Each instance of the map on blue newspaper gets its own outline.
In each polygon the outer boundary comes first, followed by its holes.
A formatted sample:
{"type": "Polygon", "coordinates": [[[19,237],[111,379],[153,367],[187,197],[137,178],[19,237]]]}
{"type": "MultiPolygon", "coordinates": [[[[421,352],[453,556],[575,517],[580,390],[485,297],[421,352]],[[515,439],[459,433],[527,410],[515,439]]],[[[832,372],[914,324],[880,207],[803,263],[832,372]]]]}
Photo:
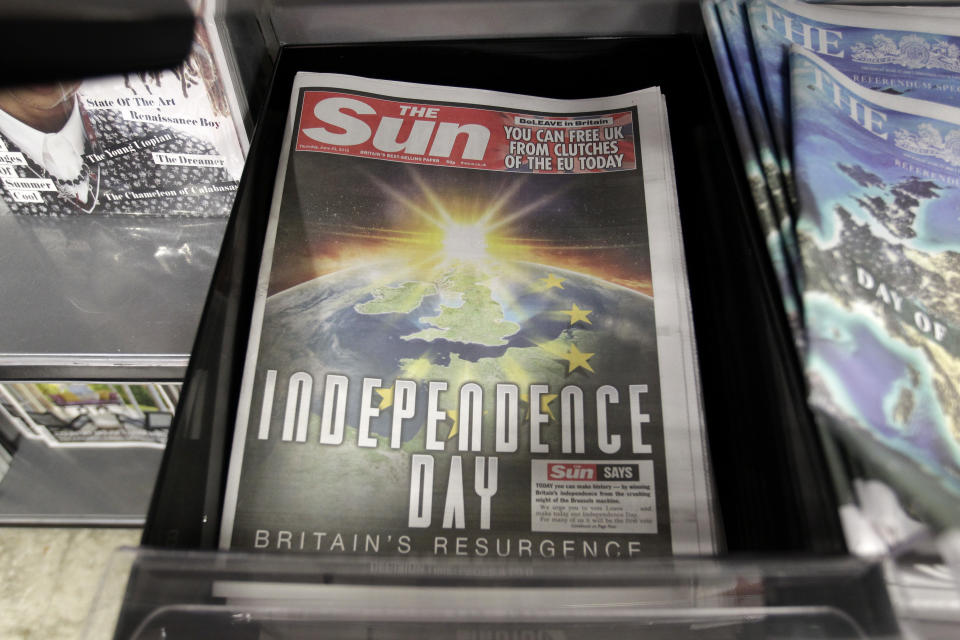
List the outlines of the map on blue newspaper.
{"type": "Polygon", "coordinates": [[[805,358],[812,405],[859,435],[915,462],[951,494],[960,495],[960,298],[960,108],[863,88],[822,58],[798,46],[791,49],[791,87],[795,172],[802,208],[798,229],[806,271],[805,304],[809,348],[805,358]]]}

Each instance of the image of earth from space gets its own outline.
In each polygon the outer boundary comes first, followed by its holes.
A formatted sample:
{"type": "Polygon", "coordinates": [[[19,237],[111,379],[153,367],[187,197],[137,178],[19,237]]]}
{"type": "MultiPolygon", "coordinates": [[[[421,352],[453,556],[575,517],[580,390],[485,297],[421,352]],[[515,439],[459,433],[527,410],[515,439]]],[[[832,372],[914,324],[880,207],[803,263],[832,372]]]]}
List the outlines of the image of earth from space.
{"type": "MultiPolygon", "coordinates": [[[[613,384],[620,392],[620,404],[609,407],[611,429],[624,433],[624,455],[630,455],[627,384],[650,384],[646,412],[659,415],[657,344],[653,297],[591,276],[533,263],[504,260],[479,262],[459,261],[421,267],[399,261],[365,265],[324,275],[270,296],[266,304],[242,481],[256,490],[240,492],[245,496],[240,510],[266,518],[323,509],[327,514],[350,514],[356,504],[364,505],[366,525],[372,514],[383,514],[385,526],[405,523],[409,489],[410,455],[423,452],[427,407],[427,381],[446,381],[439,407],[449,418],[440,425],[440,438],[456,436],[459,386],[469,381],[480,383],[484,393],[484,451],[492,450],[495,384],[512,382],[520,388],[519,454],[501,457],[501,495],[505,496],[512,485],[504,480],[505,465],[517,465],[517,473],[529,474],[529,432],[526,427],[530,384],[548,384],[549,394],[541,398],[541,409],[550,416],[541,438],[560,456],[560,390],[570,384],[581,387],[585,399],[587,448],[596,438],[591,416],[596,388],[613,384]],[[287,380],[296,370],[310,373],[314,389],[308,443],[302,446],[255,439],[265,370],[277,369],[277,402],[273,409],[274,430],[282,423],[287,380]],[[348,376],[349,385],[343,446],[317,446],[324,377],[328,373],[348,376]],[[418,382],[415,416],[405,421],[401,449],[389,448],[393,384],[399,378],[418,382]],[[356,447],[363,377],[382,379],[371,403],[381,409],[370,430],[382,440],[376,448],[356,447]]],[[[529,480],[516,484],[517,501],[529,503],[529,480]]],[[[440,457],[459,453],[451,441],[440,457]]]]}
{"type": "MultiPolygon", "coordinates": [[[[268,297],[249,424],[258,424],[264,371],[277,369],[277,401],[273,409],[273,429],[282,424],[287,381],[293,372],[306,371],[314,378],[308,443],[301,445],[257,440],[254,426],[248,431],[243,483],[256,489],[244,492],[240,510],[266,519],[321,509],[328,514],[350,514],[362,503],[367,525],[372,514],[382,514],[385,526],[405,523],[409,489],[410,455],[424,451],[428,380],[446,381],[448,389],[440,395],[439,409],[449,418],[440,424],[438,437],[452,439],[458,432],[459,387],[469,381],[480,383],[484,391],[483,450],[492,452],[495,384],[512,383],[519,387],[519,448],[517,454],[501,457],[501,498],[529,504],[529,483],[506,481],[511,473],[529,474],[528,392],[530,384],[548,384],[549,394],[541,397],[541,409],[550,417],[541,434],[553,454],[560,455],[560,390],[574,384],[583,390],[588,451],[596,439],[591,412],[597,387],[612,384],[620,391],[620,403],[609,407],[611,430],[624,432],[624,455],[629,455],[629,413],[627,384],[650,384],[645,412],[659,414],[658,362],[653,297],[594,277],[533,263],[503,260],[478,262],[456,261],[430,266],[388,262],[347,269],[316,278],[268,297]],[[343,446],[316,445],[322,407],[324,375],[341,374],[350,378],[343,446]],[[416,415],[404,422],[401,448],[389,448],[393,386],[397,378],[417,381],[416,415]],[[370,426],[380,441],[376,449],[356,446],[363,377],[381,378],[383,386],[374,392],[372,404],[381,410],[370,426]]],[[[440,457],[456,455],[459,448],[451,441],[440,457]]]]}
{"type": "Polygon", "coordinates": [[[327,373],[379,377],[389,386],[394,379],[445,380],[453,390],[468,381],[514,382],[522,388],[533,383],[549,384],[558,391],[563,384],[620,383],[623,375],[644,361],[655,364],[656,344],[652,297],[593,277],[529,263],[514,262],[483,266],[457,262],[432,274],[435,279],[413,279],[407,266],[389,263],[360,267],[323,276],[269,297],[265,314],[261,366],[283,370],[307,370],[317,379],[327,373]],[[571,362],[570,352],[593,355],[571,362]]]}

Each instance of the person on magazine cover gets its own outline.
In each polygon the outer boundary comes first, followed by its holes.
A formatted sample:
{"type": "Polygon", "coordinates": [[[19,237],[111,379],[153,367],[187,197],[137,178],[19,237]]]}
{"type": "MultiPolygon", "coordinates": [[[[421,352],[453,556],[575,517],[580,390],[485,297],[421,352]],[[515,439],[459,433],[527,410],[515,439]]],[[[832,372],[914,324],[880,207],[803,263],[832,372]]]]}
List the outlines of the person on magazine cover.
{"type": "Polygon", "coordinates": [[[160,125],[126,120],[119,110],[108,108],[86,109],[78,93],[79,83],[58,83],[51,85],[0,89],[0,178],[2,199],[11,213],[31,215],[130,214],[220,216],[229,214],[236,185],[211,144],[160,125]],[[196,156],[211,155],[209,163],[196,156]],[[176,154],[159,160],[157,154],[176,154]]]}

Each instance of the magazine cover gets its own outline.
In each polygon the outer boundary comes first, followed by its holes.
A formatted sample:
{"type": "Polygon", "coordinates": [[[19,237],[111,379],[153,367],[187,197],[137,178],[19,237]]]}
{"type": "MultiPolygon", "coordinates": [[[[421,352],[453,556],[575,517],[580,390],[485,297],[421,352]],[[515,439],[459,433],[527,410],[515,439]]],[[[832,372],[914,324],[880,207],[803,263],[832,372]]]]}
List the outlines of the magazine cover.
{"type": "MultiPolygon", "coordinates": [[[[791,53],[794,132],[797,179],[803,206],[799,229],[807,277],[804,301],[809,338],[806,362],[812,405],[862,442],[895,452],[918,466],[955,499],[960,493],[960,303],[957,279],[960,272],[960,160],[954,140],[960,139],[960,108],[864,89],[820,57],[796,46],[791,53]]],[[[922,475],[903,473],[894,479],[902,490],[922,475]]],[[[919,501],[933,504],[931,491],[918,492],[913,485],[911,493],[919,501]]],[[[951,515],[941,511],[934,517],[956,520],[955,500],[951,515]]]]}
{"type": "Polygon", "coordinates": [[[6,382],[0,385],[0,451],[8,452],[6,469],[0,469],[0,523],[7,525],[35,525],[141,526],[164,451],[177,390],[171,385],[148,384],[140,385],[96,383],[26,383],[6,382]]]}
{"type": "Polygon", "coordinates": [[[560,101],[493,92],[300,73],[294,85],[266,238],[229,468],[221,534],[222,548],[323,553],[487,557],[625,558],[714,551],[714,531],[675,192],[672,183],[662,97],[656,89],[596,100],[560,101]]]}
{"type": "Polygon", "coordinates": [[[176,69],[27,87],[8,87],[0,90],[0,285],[0,297],[9,302],[0,309],[0,366],[65,363],[82,356],[84,364],[110,363],[132,354],[183,373],[244,162],[245,132],[234,124],[231,81],[211,53],[212,24],[198,20],[191,55],[176,69]]]}
{"type": "Polygon", "coordinates": [[[128,74],[122,76],[4,88],[0,93],[0,213],[45,216],[130,214],[164,216],[228,216],[244,160],[245,131],[236,127],[230,110],[228,79],[220,73],[212,53],[209,35],[203,21],[198,20],[193,48],[186,62],[173,70],[128,74]]]}

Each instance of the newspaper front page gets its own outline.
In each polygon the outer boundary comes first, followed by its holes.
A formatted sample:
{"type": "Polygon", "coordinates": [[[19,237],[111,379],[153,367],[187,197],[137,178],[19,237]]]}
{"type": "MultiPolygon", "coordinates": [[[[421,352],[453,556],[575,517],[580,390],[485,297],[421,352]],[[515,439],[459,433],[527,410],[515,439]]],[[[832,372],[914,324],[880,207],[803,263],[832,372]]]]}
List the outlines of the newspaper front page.
{"type": "MultiPolygon", "coordinates": [[[[867,443],[877,443],[912,460],[953,496],[960,495],[960,288],[960,191],[960,108],[866,89],[815,54],[796,46],[791,53],[793,113],[796,175],[803,206],[799,229],[806,269],[805,305],[809,343],[806,362],[812,405],[867,443]]],[[[911,489],[914,498],[929,503],[930,494],[911,489]]],[[[950,515],[942,512],[933,516],[956,520],[955,501],[950,515]]],[[[894,479],[901,487],[913,476],[902,474],[894,479]]]]}
{"type": "Polygon", "coordinates": [[[300,73],[295,80],[263,254],[222,515],[221,548],[271,551],[441,557],[621,558],[713,553],[715,525],[700,406],[687,284],[663,97],[657,89],[592,100],[562,101],[477,90],[380,81],[337,75],[300,73]]]}

